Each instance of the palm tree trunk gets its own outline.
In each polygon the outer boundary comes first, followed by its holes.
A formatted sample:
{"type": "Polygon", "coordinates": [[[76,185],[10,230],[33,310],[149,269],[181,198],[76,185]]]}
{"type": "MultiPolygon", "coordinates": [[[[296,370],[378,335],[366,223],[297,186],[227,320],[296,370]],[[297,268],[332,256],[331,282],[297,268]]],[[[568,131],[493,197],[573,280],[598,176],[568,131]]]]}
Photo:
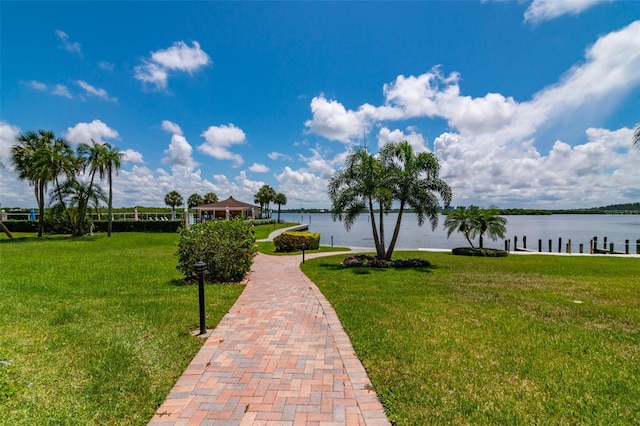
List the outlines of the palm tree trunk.
{"type": "Polygon", "coordinates": [[[112,175],[110,167],[109,169],[108,176],[109,184],[109,188],[108,209],[108,228],[107,237],[111,237],[112,231],[113,214],[112,211],[112,175]]]}
{"type": "Polygon", "coordinates": [[[70,224],[72,223],[71,216],[71,215],[63,199],[60,189],[59,181],[57,177],[55,179],[56,191],[59,201],[61,205],[70,224]]]}
{"type": "Polygon", "coordinates": [[[376,249],[378,259],[384,259],[384,246],[381,247],[378,231],[376,224],[375,217],[372,200],[369,197],[369,210],[372,229],[374,240],[374,242],[376,249]]]}
{"type": "Polygon", "coordinates": [[[465,233],[465,237],[473,249],[474,248],[475,248],[473,243],[471,239],[469,237],[468,233],[465,233]]]}
{"type": "Polygon", "coordinates": [[[394,250],[395,246],[400,230],[404,206],[404,201],[402,201],[400,205],[398,215],[394,229],[394,231],[391,242],[387,251],[385,260],[390,261],[394,250]]]}
{"type": "Polygon", "coordinates": [[[44,189],[45,183],[40,179],[37,184],[38,188],[36,191],[38,199],[39,216],[38,225],[38,236],[40,239],[43,235],[44,227],[44,202],[45,204],[44,195],[44,189]]]}
{"type": "Polygon", "coordinates": [[[380,231],[380,237],[381,255],[378,259],[382,260],[386,259],[385,232],[384,234],[384,217],[383,206],[381,202],[379,204],[379,217],[380,225],[379,223],[380,231]]]}

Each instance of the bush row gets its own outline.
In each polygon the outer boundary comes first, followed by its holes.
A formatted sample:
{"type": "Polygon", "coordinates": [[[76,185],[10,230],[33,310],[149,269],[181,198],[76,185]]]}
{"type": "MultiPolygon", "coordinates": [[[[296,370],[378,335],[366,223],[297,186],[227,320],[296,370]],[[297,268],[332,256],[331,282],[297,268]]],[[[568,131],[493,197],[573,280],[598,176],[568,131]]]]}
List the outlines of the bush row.
{"type": "MultiPolygon", "coordinates": [[[[146,220],[141,220],[137,221],[112,221],[112,232],[136,232],[159,233],[173,233],[178,232],[179,228],[185,223],[181,220],[168,221],[146,220]]],[[[94,227],[94,232],[107,232],[108,225],[108,221],[100,220],[102,221],[93,221],[94,227]]]]}
{"type": "Polygon", "coordinates": [[[452,254],[457,255],[469,256],[492,257],[504,257],[508,256],[508,252],[503,250],[484,248],[479,248],[463,247],[461,248],[455,248],[452,250],[452,254]]]}
{"type": "MultiPolygon", "coordinates": [[[[112,232],[136,232],[159,233],[176,233],[183,224],[182,220],[172,221],[138,220],[140,221],[113,221],[112,228],[112,232]]],[[[38,221],[20,221],[16,220],[3,222],[10,232],[38,232],[38,221]]],[[[52,220],[45,220],[45,233],[69,233],[70,231],[65,224],[52,220]]],[[[93,221],[94,227],[94,232],[107,232],[108,221],[103,220],[99,221],[93,221]]]]}
{"type": "Polygon", "coordinates": [[[303,244],[305,244],[307,250],[315,250],[319,248],[320,242],[320,233],[291,231],[289,232],[285,232],[274,238],[275,252],[291,252],[301,250],[303,244]]]}

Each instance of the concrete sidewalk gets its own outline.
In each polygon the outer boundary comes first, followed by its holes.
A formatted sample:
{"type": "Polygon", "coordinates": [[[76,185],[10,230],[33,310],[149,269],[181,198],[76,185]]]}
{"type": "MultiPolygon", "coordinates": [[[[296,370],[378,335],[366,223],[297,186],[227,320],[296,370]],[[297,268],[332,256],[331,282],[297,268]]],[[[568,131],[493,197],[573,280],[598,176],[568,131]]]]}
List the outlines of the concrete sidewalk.
{"type": "Polygon", "coordinates": [[[361,363],[357,358],[350,342],[331,306],[318,289],[299,269],[300,256],[271,256],[259,254],[255,259],[247,286],[233,307],[212,333],[151,420],[150,425],[390,425],[361,363]]]}

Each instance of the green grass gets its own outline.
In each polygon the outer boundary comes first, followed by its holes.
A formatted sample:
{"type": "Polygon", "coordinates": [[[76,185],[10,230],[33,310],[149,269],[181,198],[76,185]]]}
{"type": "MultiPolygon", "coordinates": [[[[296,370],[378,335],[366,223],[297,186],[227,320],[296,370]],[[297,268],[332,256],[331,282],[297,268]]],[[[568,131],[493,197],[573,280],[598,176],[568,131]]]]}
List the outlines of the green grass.
{"type": "MultiPolygon", "coordinates": [[[[258,251],[265,254],[280,256],[295,255],[302,255],[302,250],[291,252],[275,252],[275,244],[271,241],[265,241],[263,242],[257,242],[258,251]]],[[[313,253],[338,252],[336,251],[347,251],[351,250],[347,247],[338,247],[320,246],[317,250],[306,250],[305,252],[306,254],[313,253]]]]}
{"type": "MultiPolygon", "coordinates": [[[[178,234],[115,234],[112,238],[101,236],[74,239],[58,237],[39,241],[27,235],[15,241],[2,240],[0,247],[0,361],[12,361],[10,366],[0,366],[0,424],[15,425],[52,424],[145,425],[203,343],[189,332],[199,326],[197,287],[181,285],[175,254],[178,234]]],[[[215,326],[241,293],[243,287],[235,285],[207,285],[206,290],[207,327],[215,326]]]]}
{"type": "Polygon", "coordinates": [[[285,228],[298,225],[297,223],[288,223],[277,223],[261,225],[254,226],[254,235],[256,239],[264,239],[268,238],[271,233],[279,229],[285,228]]]}
{"type": "Polygon", "coordinates": [[[335,308],[392,422],[401,425],[448,424],[640,424],[640,259],[624,258],[543,256],[510,256],[506,258],[475,258],[439,253],[397,253],[403,257],[427,257],[435,266],[418,270],[345,269],[338,265],[345,255],[308,260],[301,268],[319,287],[335,308]]]}

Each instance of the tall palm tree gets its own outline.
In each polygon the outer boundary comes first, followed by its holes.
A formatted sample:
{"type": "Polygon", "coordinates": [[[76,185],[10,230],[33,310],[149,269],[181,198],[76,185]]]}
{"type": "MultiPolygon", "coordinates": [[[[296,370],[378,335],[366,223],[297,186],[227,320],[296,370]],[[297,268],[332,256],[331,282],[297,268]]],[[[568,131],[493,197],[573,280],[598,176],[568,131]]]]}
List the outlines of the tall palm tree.
{"type": "Polygon", "coordinates": [[[469,209],[460,208],[447,212],[444,226],[447,230],[447,238],[455,231],[463,233],[463,234],[471,246],[474,247],[471,235],[472,231],[472,227],[469,209]]]}
{"type": "MultiPolygon", "coordinates": [[[[95,177],[97,174],[101,181],[107,176],[108,170],[108,165],[106,159],[108,155],[108,148],[104,144],[96,142],[91,138],[91,145],[84,143],[79,145],[77,149],[77,155],[81,166],[84,171],[88,170],[89,182],[88,187],[93,188],[95,177]]],[[[88,207],[88,204],[80,204],[80,209],[77,214],[81,217],[80,223],[84,223],[88,207]]]]}
{"type": "Polygon", "coordinates": [[[278,205],[278,211],[277,222],[280,223],[280,218],[281,206],[287,204],[287,198],[285,194],[281,193],[277,193],[273,200],[274,203],[278,205]]]}
{"type": "Polygon", "coordinates": [[[205,204],[204,201],[203,197],[196,193],[195,193],[191,195],[190,195],[187,202],[189,208],[192,208],[205,204]]]}
{"type": "Polygon", "coordinates": [[[439,203],[436,194],[442,198],[446,208],[451,203],[452,192],[449,186],[439,177],[440,169],[439,161],[434,154],[425,152],[415,154],[413,148],[407,141],[386,144],[380,152],[380,159],[390,180],[390,186],[392,194],[394,200],[399,202],[399,209],[392,239],[386,254],[386,260],[390,260],[399,234],[404,208],[411,208],[416,213],[419,227],[423,225],[425,219],[429,219],[433,230],[437,226],[438,220],[439,203]]]}
{"type": "Polygon", "coordinates": [[[102,157],[101,162],[105,167],[109,186],[108,197],[108,227],[107,236],[111,237],[112,232],[113,212],[113,191],[112,189],[113,173],[117,175],[121,165],[121,161],[123,154],[119,152],[118,148],[113,146],[110,144],[105,142],[103,145],[102,157]]]}
{"type": "Polygon", "coordinates": [[[45,197],[47,189],[49,183],[53,182],[62,171],[58,168],[53,166],[51,161],[56,139],[54,132],[40,129],[36,132],[31,130],[24,134],[20,135],[16,138],[17,144],[12,147],[11,152],[12,162],[17,172],[20,179],[27,180],[30,184],[34,186],[34,193],[38,206],[39,211],[38,228],[38,237],[42,237],[44,228],[44,213],[45,197]]]}
{"type": "Polygon", "coordinates": [[[49,152],[50,158],[50,166],[52,169],[52,174],[54,175],[55,193],[60,204],[68,220],[71,221],[70,213],[66,205],[63,201],[60,189],[61,185],[59,179],[60,175],[65,175],[67,181],[75,179],[75,176],[80,167],[79,161],[70,145],[63,139],[57,138],[54,142],[52,148],[49,152]]]}
{"type": "Polygon", "coordinates": [[[392,201],[391,192],[385,185],[385,176],[382,164],[363,147],[350,153],[346,160],[344,168],[338,170],[330,179],[328,185],[328,194],[332,204],[332,219],[343,221],[346,229],[350,229],[359,215],[368,210],[371,224],[373,237],[378,259],[385,259],[384,227],[383,216],[391,207],[392,201]],[[378,209],[380,230],[376,222],[375,210],[376,205],[378,209]]]}
{"type": "Polygon", "coordinates": [[[215,203],[219,201],[218,197],[214,192],[210,192],[204,195],[203,204],[210,204],[215,203]]]}
{"type": "Polygon", "coordinates": [[[261,207],[261,211],[264,212],[266,209],[268,216],[266,217],[270,217],[269,208],[270,210],[270,203],[275,199],[276,193],[274,189],[270,185],[264,184],[254,196],[254,202],[259,203],[261,207]]]}
{"type": "Polygon", "coordinates": [[[494,207],[487,209],[480,209],[472,205],[471,214],[470,221],[472,229],[472,238],[479,234],[479,247],[483,249],[483,237],[485,233],[494,241],[498,238],[505,238],[507,220],[499,215],[499,210],[494,207]]]}
{"type": "Polygon", "coordinates": [[[174,190],[169,193],[165,195],[165,204],[171,207],[172,209],[172,219],[175,219],[175,207],[183,204],[183,198],[181,194],[174,190]]]}

